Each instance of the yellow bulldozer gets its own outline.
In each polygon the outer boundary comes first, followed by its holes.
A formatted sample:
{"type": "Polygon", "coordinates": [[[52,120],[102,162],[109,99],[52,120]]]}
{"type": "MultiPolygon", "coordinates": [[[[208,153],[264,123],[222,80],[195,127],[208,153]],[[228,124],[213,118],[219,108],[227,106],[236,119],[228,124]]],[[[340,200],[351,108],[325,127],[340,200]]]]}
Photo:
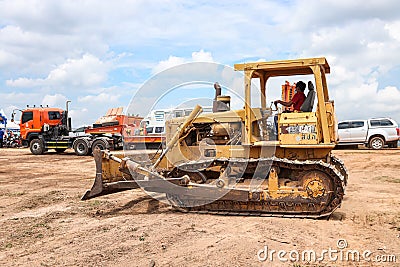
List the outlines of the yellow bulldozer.
{"type": "Polygon", "coordinates": [[[230,110],[230,96],[221,96],[221,87],[216,83],[216,94],[213,104],[213,113],[202,114],[201,106],[196,106],[189,116],[166,121],[166,144],[162,152],[156,155],[146,162],[134,160],[128,156],[97,150],[94,154],[96,165],[96,176],[93,186],[82,198],[84,200],[121,191],[140,188],[148,192],[163,193],[171,205],[182,211],[213,213],[316,218],[329,216],[342,202],[348,175],[346,168],[340,160],[332,155],[331,151],[336,145],[337,135],[334,103],[329,97],[325,74],[330,73],[330,66],[325,58],[310,58],[305,59],[235,64],[235,71],[244,71],[244,109],[230,110]],[[299,112],[280,112],[267,105],[266,88],[267,81],[272,77],[296,76],[299,75],[314,75],[315,91],[311,89],[306,98],[307,107],[299,112]],[[253,107],[251,101],[254,81],[259,81],[260,107],[253,107]],[[275,117],[275,123],[270,122],[275,117]]]}

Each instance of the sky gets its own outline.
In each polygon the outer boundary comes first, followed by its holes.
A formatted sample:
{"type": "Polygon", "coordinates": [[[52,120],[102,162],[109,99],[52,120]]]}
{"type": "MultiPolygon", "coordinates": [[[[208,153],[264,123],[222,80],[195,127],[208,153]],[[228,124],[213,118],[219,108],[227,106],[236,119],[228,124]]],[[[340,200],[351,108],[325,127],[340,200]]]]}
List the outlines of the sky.
{"type": "MultiPolygon", "coordinates": [[[[200,89],[178,93],[182,98],[164,97],[164,101],[138,101],[135,97],[141,89],[149,93],[153,89],[145,86],[162,73],[167,74],[169,68],[197,62],[205,62],[232,67],[236,63],[317,57],[326,57],[331,67],[331,73],[327,75],[330,97],[334,100],[338,119],[365,119],[371,117],[391,117],[400,123],[400,6],[400,2],[396,0],[328,1],[187,1],[97,0],[69,1],[37,0],[1,0],[0,5],[0,106],[9,118],[13,109],[22,109],[29,105],[45,105],[64,108],[66,100],[71,100],[70,108],[74,127],[91,124],[110,108],[121,106],[143,116],[149,108],[149,103],[164,103],[164,107],[172,106],[192,98],[201,98],[214,90],[199,90],[212,84],[198,83],[200,89]]],[[[280,96],[278,89],[266,97],[271,101],[280,96]]],[[[279,89],[279,80],[270,85],[279,89]]]]}

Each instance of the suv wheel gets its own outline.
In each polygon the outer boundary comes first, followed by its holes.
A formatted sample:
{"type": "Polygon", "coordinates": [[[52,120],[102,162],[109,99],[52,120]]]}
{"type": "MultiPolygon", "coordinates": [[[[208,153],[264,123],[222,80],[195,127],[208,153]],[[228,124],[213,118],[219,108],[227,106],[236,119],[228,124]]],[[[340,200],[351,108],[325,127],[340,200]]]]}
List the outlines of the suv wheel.
{"type": "Polygon", "coordinates": [[[372,138],[371,139],[369,143],[370,148],[375,149],[373,150],[378,150],[383,148],[384,146],[384,139],[378,136],[376,136],[372,138]]]}

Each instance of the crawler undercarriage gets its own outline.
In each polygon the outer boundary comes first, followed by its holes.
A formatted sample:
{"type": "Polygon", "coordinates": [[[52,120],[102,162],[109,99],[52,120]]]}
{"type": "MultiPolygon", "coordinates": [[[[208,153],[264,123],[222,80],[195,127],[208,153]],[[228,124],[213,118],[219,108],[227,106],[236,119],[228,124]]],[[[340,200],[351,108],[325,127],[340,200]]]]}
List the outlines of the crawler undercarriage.
{"type": "Polygon", "coordinates": [[[82,199],[84,200],[103,195],[131,189],[141,188],[149,192],[166,193],[166,197],[171,204],[179,210],[189,212],[212,213],[235,215],[249,215],[315,218],[328,216],[341,205],[348,176],[346,169],[341,161],[332,155],[330,163],[319,161],[302,161],[276,158],[242,159],[217,159],[183,163],[177,166],[173,170],[160,174],[138,164],[127,158],[121,159],[106,151],[96,151],[95,156],[97,171],[97,177],[92,189],[87,191],[82,199]],[[121,177],[113,176],[117,171],[112,169],[118,166],[121,177]]]}

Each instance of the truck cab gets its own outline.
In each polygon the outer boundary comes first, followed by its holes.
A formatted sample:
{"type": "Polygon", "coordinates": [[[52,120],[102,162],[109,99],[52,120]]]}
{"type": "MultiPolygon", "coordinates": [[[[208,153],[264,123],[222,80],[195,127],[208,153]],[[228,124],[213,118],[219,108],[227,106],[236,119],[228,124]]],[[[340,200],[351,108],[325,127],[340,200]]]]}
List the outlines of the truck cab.
{"type": "Polygon", "coordinates": [[[52,108],[34,107],[25,109],[22,113],[20,123],[20,131],[21,135],[22,143],[25,147],[29,146],[30,142],[34,139],[40,138],[38,137],[45,132],[50,130],[57,126],[63,126],[58,134],[63,134],[68,131],[66,123],[66,116],[65,112],[61,109],[57,108],[52,108]]]}

